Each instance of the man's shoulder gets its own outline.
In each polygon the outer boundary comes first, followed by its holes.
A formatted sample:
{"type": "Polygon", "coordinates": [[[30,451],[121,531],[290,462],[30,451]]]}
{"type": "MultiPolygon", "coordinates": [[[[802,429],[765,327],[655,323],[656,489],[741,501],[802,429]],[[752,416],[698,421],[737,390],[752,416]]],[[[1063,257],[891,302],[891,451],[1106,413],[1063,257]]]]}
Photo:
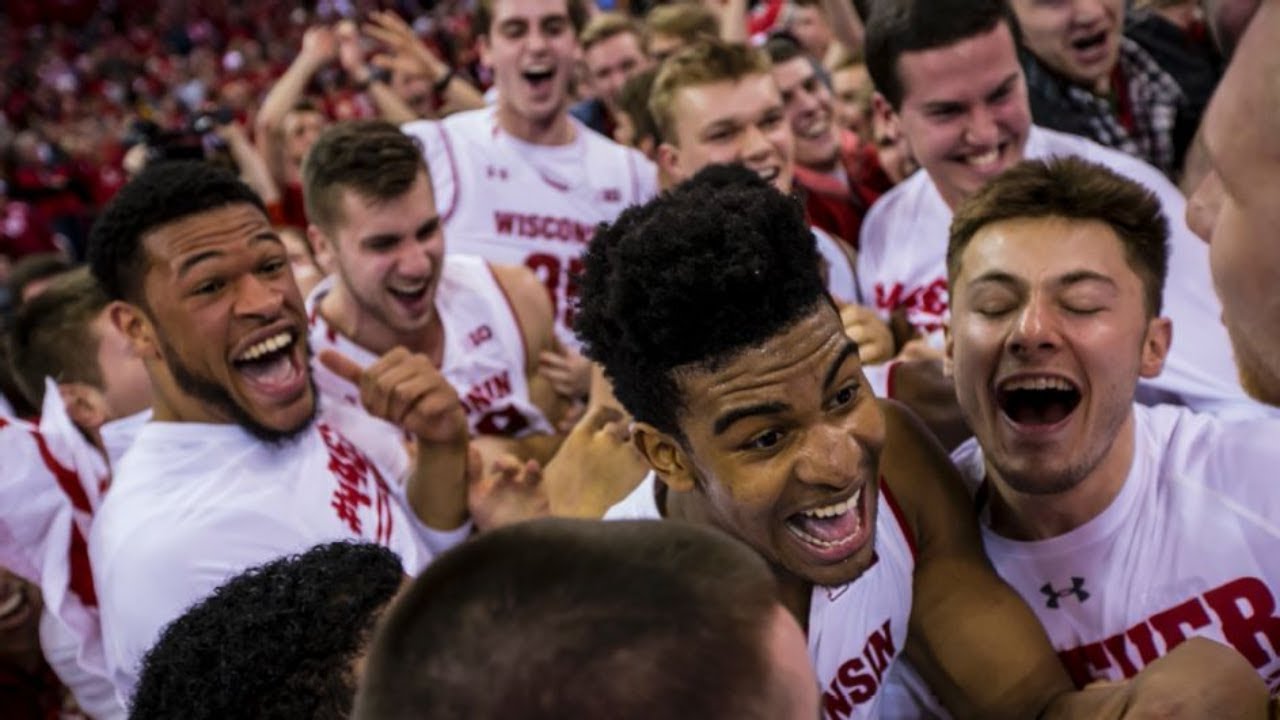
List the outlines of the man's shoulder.
{"type": "Polygon", "coordinates": [[[1177,478],[1182,484],[1229,487],[1236,500],[1248,502],[1251,491],[1262,490],[1267,496],[1280,495],[1273,492],[1274,468],[1280,464],[1280,445],[1273,440],[1280,436],[1280,418],[1226,419],[1178,406],[1164,405],[1152,407],[1136,405],[1134,411],[1141,452],[1146,452],[1161,470],[1161,474],[1177,478]]]}
{"type": "Polygon", "coordinates": [[[1117,149],[1105,146],[1091,139],[1078,135],[1059,131],[1037,125],[1033,126],[1027,148],[1026,157],[1033,159],[1046,159],[1053,157],[1074,156],[1090,162],[1104,166],[1117,173],[1142,184],[1157,193],[1163,202],[1170,194],[1179,192],[1158,169],[1142,160],[1117,149]]]}

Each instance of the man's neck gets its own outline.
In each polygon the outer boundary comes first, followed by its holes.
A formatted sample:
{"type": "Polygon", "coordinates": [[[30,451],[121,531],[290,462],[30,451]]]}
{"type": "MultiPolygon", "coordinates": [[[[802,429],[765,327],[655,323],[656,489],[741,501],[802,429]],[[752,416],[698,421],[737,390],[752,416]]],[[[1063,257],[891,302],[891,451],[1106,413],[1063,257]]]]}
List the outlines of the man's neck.
{"type": "Polygon", "coordinates": [[[1057,537],[1084,525],[1102,513],[1115,500],[1128,476],[1133,462],[1135,444],[1134,417],[1131,409],[1128,416],[1122,424],[1115,440],[1102,459],[1080,482],[1065,492],[1045,495],[1018,492],[1000,477],[998,472],[988,462],[986,471],[992,492],[990,500],[990,526],[997,534],[1014,540],[1035,541],[1057,537]]]}
{"type": "MultiPolygon", "coordinates": [[[[802,628],[808,632],[808,620],[813,584],[771,563],[779,587],[779,598],[784,607],[793,615],[802,628]]],[[[663,517],[716,527],[705,507],[695,492],[675,492],[667,491],[665,495],[665,503],[660,504],[659,509],[663,517]]]]}
{"type": "Polygon", "coordinates": [[[566,108],[562,108],[546,120],[534,120],[518,115],[511,106],[503,103],[500,98],[497,112],[499,123],[503,131],[517,139],[534,145],[561,146],[573,142],[576,137],[576,129],[570,118],[566,108]]]}
{"type": "Polygon", "coordinates": [[[398,346],[404,347],[409,351],[427,355],[437,368],[441,365],[443,352],[443,326],[438,314],[433,307],[431,321],[427,326],[408,335],[399,334],[392,329],[360,312],[358,304],[342,282],[338,280],[319,302],[318,311],[330,327],[363,348],[379,356],[398,346]]]}

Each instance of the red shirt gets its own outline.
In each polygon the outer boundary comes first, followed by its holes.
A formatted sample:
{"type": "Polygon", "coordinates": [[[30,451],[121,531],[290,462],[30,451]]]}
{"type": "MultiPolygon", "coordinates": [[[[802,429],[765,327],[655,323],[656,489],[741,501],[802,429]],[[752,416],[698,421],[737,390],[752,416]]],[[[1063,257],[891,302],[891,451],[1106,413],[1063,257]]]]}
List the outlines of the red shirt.
{"type": "Polygon", "coordinates": [[[806,215],[809,222],[857,249],[861,224],[872,203],[892,187],[893,182],[881,167],[875,145],[861,141],[852,131],[841,130],[840,167],[845,173],[847,185],[827,174],[797,165],[795,171],[795,180],[804,200],[806,215]]]}

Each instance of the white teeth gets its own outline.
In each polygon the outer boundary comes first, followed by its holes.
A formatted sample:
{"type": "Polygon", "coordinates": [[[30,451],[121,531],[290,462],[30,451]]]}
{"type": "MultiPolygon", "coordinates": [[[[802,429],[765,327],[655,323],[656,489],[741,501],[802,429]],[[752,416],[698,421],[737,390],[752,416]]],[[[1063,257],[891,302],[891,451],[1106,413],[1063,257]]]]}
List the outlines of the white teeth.
{"type": "Polygon", "coordinates": [[[993,148],[987,152],[977,155],[972,155],[967,159],[968,165],[981,167],[991,165],[995,163],[999,156],[999,148],[993,148]]]}
{"type": "Polygon", "coordinates": [[[812,509],[802,512],[805,516],[821,519],[835,517],[841,515],[856,506],[861,497],[862,487],[855,494],[843,501],[832,505],[812,509]]]}
{"type": "Polygon", "coordinates": [[[292,340],[292,333],[285,331],[274,336],[264,340],[250,347],[236,359],[238,362],[251,361],[269,353],[276,351],[291,344],[292,340]]]}
{"type": "Polygon", "coordinates": [[[770,182],[780,174],[780,169],[776,167],[772,167],[767,169],[759,169],[756,171],[759,176],[760,177],[768,182],[770,182]]]}
{"type": "Polygon", "coordinates": [[[1041,390],[1074,391],[1075,387],[1063,378],[1043,377],[1028,377],[1015,379],[1004,383],[1002,389],[1006,391],[1023,390],[1041,390]]]}

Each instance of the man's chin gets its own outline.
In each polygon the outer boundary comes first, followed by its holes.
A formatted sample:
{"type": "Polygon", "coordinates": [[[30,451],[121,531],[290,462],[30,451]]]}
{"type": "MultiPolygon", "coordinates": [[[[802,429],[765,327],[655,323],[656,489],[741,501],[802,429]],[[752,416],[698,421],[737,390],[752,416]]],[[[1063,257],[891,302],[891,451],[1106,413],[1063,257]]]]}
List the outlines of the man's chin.
{"type": "Polygon", "coordinates": [[[309,381],[305,397],[299,401],[307,404],[297,420],[278,424],[270,424],[260,421],[237,404],[232,414],[234,421],[255,438],[271,445],[285,445],[296,439],[312,426],[320,409],[313,376],[309,381]]]}

